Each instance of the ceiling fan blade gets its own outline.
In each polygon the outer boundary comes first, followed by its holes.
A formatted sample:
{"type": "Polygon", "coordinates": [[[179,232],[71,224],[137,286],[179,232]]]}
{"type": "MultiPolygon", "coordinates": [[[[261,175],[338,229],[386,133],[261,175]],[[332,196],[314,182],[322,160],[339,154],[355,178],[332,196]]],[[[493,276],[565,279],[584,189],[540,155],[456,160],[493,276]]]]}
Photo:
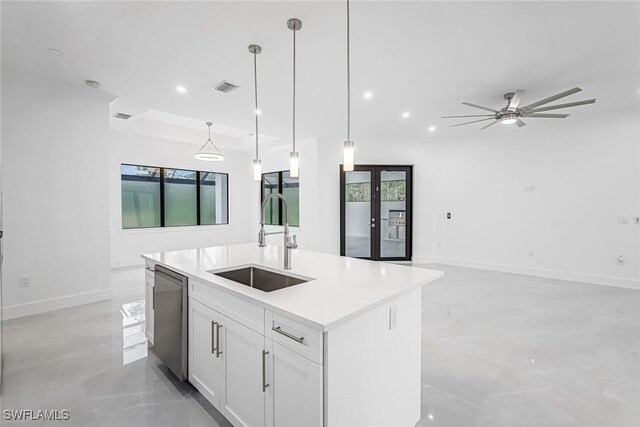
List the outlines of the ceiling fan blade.
{"type": "Polygon", "coordinates": [[[518,89],[514,94],[507,109],[511,111],[515,111],[518,107],[521,101],[525,91],[521,89],[518,89]]]}
{"type": "Polygon", "coordinates": [[[481,128],[480,130],[483,130],[493,125],[494,125],[499,122],[499,120],[495,120],[495,121],[481,128]]]}
{"type": "Polygon", "coordinates": [[[458,118],[477,117],[494,117],[494,115],[492,114],[490,115],[468,115],[450,116],[443,116],[440,118],[458,118]]]}
{"type": "Polygon", "coordinates": [[[525,117],[530,118],[528,117],[537,118],[565,118],[569,116],[569,114],[545,114],[529,113],[531,114],[526,114],[522,116],[525,117]]]}
{"type": "Polygon", "coordinates": [[[526,123],[525,123],[518,117],[517,119],[516,117],[516,121],[515,123],[518,127],[522,127],[526,125],[526,123]]]}
{"type": "Polygon", "coordinates": [[[581,91],[582,89],[578,87],[573,88],[568,90],[549,97],[533,103],[520,108],[524,110],[527,109],[533,109],[538,106],[545,104],[570,95],[581,91]]]}
{"type": "Polygon", "coordinates": [[[482,119],[469,122],[462,123],[454,125],[449,126],[451,127],[455,127],[464,125],[478,122],[488,120],[496,120],[492,117],[490,118],[482,119]]]}
{"type": "Polygon", "coordinates": [[[589,99],[591,100],[579,101],[570,103],[560,104],[552,106],[544,107],[530,110],[530,112],[537,113],[539,112],[551,110],[571,107],[583,105],[592,104],[596,102],[596,99],[589,99]]]}
{"type": "Polygon", "coordinates": [[[461,103],[464,105],[470,106],[481,109],[494,112],[494,113],[498,113],[498,110],[496,110],[491,108],[480,106],[472,103],[466,102],[461,103]]]}

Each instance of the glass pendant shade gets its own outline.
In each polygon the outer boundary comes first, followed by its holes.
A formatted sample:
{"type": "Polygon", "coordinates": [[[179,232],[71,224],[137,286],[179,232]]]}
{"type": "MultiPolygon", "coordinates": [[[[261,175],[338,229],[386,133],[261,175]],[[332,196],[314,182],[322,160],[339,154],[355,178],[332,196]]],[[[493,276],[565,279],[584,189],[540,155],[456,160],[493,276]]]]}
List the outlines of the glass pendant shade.
{"type": "Polygon", "coordinates": [[[207,125],[209,128],[209,138],[201,148],[195,155],[195,159],[203,161],[224,161],[224,156],[211,140],[210,131],[212,123],[207,121],[207,125]]]}
{"type": "Polygon", "coordinates": [[[346,172],[350,172],[354,170],[354,141],[344,141],[344,149],[343,170],[346,172]]]}
{"type": "Polygon", "coordinates": [[[262,173],[261,160],[259,159],[254,159],[253,164],[253,175],[254,181],[256,181],[260,182],[262,179],[262,173]]]}
{"type": "Polygon", "coordinates": [[[299,175],[299,157],[298,152],[290,152],[290,164],[289,162],[290,170],[290,177],[298,177],[299,175]]]}
{"type": "Polygon", "coordinates": [[[506,125],[508,125],[516,123],[517,119],[518,116],[515,114],[507,114],[501,117],[501,124],[506,125]]]}

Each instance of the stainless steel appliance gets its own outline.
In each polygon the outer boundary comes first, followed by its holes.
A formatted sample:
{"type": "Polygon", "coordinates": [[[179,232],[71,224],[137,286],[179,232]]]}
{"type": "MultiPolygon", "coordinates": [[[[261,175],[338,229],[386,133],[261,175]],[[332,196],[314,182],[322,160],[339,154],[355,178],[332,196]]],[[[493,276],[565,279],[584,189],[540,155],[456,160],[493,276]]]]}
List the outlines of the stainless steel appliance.
{"type": "Polygon", "coordinates": [[[188,316],[187,277],[156,264],[153,302],[154,300],[154,352],[182,382],[187,378],[188,360],[188,316]]]}
{"type": "Polygon", "coordinates": [[[404,240],[406,236],[406,210],[389,210],[388,219],[388,238],[398,240],[404,240]]]}

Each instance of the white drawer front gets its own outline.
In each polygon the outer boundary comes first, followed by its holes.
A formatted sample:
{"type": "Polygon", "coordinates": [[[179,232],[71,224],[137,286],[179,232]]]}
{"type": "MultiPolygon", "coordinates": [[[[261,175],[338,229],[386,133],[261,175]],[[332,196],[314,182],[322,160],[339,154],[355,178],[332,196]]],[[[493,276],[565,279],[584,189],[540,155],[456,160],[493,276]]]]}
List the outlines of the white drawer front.
{"type": "Polygon", "coordinates": [[[196,300],[214,310],[247,327],[257,332],[264,336],[264,309],[258,306],[234,296],[216,289],[211,286],[190,278],[189,283],[189,295],[196,300]]]}
{"type": "Polygon", "coordinates": [[[288,317],[267,310],[265,314],[265,328],[266,336],[276,342],[316,363],[323,364],[323,335],[321,331],[312,328],[288,317]]]}

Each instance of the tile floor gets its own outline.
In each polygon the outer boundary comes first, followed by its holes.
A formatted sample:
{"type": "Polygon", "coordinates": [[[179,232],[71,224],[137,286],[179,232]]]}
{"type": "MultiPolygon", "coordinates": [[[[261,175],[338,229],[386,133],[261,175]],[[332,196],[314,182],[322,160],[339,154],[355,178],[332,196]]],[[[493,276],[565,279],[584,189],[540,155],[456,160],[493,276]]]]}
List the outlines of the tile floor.
{"type": "MultiPolygon", "coordinates": [[[[445,266],[424,266],[445,271],[446,277],[424,289],[423,295],[422,416],[418,426],[640,426],[640,292],[571,282],[445,266]]],[[[0,409],[69,409],[71,419],[55,425],[74,426],[226,426],[230,425],[190,385],[177,383],[148,348],[143,334],[144,322],[141,301],[144,294],[143,272],[141,268],[117,271],[111,276],[115,295],[112,300],[4,322],[5,369],[0,409]]],[[[28,422],[9,423],[0,419],[0,424],[27,426],[28,422]]],[[[40,427],[47,422],[33,422],[40,427]]]]}

